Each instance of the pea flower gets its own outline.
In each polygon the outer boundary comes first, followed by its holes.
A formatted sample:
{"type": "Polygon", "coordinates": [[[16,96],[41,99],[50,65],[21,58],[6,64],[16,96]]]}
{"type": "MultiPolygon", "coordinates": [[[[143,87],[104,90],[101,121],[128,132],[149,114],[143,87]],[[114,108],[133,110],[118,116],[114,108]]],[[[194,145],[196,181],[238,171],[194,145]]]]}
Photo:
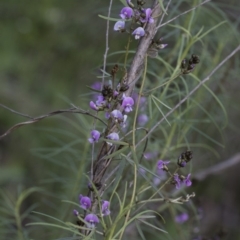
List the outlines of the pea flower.
{"type": "Polygon", "coordinates": [[[173,183],[175,184],[176,189],[179,189],[181,185],[181,180],[178,174],[174,174],[173,179],[174,179],[173,183]]]}
{"type": "Polygon", "coordinates": [[[145,35],[145,30],[141,27],[139,27],[133,31],[132,35],[135,35],[135,38],[136,40],[145,35]]]}
{"type": "Polygon", "coordinates": [[[144,14],[145,16],[143,19],[141,16],[140,20],[142,23],[149,22],[149,23],[153,23],[154,21],[155,20],[151,17],[152,11],[150,8],[148,8],[144,10],[144,14]]]}
{"type": "Polygon", "coordinates": [[[79,215],[79,212],[75,209],[74,208],[73,213],[76,217],[77,216],[79,215]]]}
{"type": "Polygon", "coordinates": [[[103,216],[106,216],[110,214],[109,205],[110,205],[109,201],[107,201],[103,200],[102,203],[101,211],[103,216]]]}
{"type": "Polygon", "coordinates": [[[187,176],[183,181],[186,186],[188,186],[188,187],[192,185],[192,183],[190,179],[190,175],[192,174],[188,174],[187,176]]]}
{"type": "Polygon", "coordinates": [[[100,137],[100,132],[96,130],[92,130],[91,133],[91,138],[90,138],[87,140],[91,143],[98,142],[98,141],[100,137]]]}
{"type": "Polygon", "coordinates": [[[153,152],[148,152],[144,153],[144,157],[146,160],[150,160],[152,158],[156,158],[158,154],[159,153],[155,151],[153,152]]]}
{"type": "Polygon", "coordinates": [[[153,184],[156,186],[158,186],[162,181],[167,179],[167,174],[164,170],[164,173],[162,170],[160,175],[158,170],[157,173],[158,176],[154,176],[153,179],[153,184]]]}
{"type": "Polygon", "coordinates": [[[103,106],[107,103],[106,102],[103,96],[101,95],[99,95],[97,100],[96,103],[97,106],[103,106]]]}
{"type": "Polygon", "coordinates": [[[80,194],[79,196],[80,206],[81,208],[85,209],[85,210],[90,208],[91,206],[91,199],[89,197],[85,196],[84,196],[80,194]]]}
{"type": "Polygon", "coordinates": [[[180,214],[176,216],[175,217],[175,222],[179,223],[183,223],[187,221],[189,219],[189,215],[187,213],[183,213],[181,214],[180,214]]]}
{"type": "MultiPolygon", "coordinates": [[[[117,133],[114,132],[110,134],[105,138],[112,140],[117,141],[119,140],[119,135],[117,133]]],[[[108,143],[111,147],[112,145],[113,144],[108,142],[108,143]]]]}
{"type": "Polygon", "coordinates": [[[121,11],[120,16],[122,19],[128,19],[132,17],[133,13],[133,12],[132,8],[128,7],[124,7],[121,11]]]}
{"type": "Polygon", "coordinates": [[[167,161],[159,160],[157,164],[157,168],[160,170],[166,171],[167,170],[169,169],[165,166],[171,162],[169,161],[167,161]]]}
{"type": "Polygon", "coordinates": [[[115,119],[115,121],[119,122],[117,121],[122,121],[123,120],[123,116],[121,112],[118,110],[114,110],[111,112],[111,116],[115,119]]]}
{"type": "Polygon", "coordinates": [[[91,89],[92,88],[96,90],[99,90],[100,92],[101,88],[101,84],[102,86],[101,82],[95,82],[91,85],[91,89]]]}
{"type": "Polygon", "coordinates": [[[99,221],[98,217],[94,214],[90,213],[92,214],[87,214],[84,219],[87,223],[87,227],[90,228],[94,228],[99,221]]]}
{"type": "Polygon", "coordinates": [[[148,116],[145,114],[140,114],[137,119],[137,122],[139,126],[144,126],[148,121],[148,116]]]}
{"type": "Polygon", "coordinates": [[[96,111],[100,110],[99,109],[99,108],[92,100],[89,105],[90,105],[90,108],[96,111]]]}
{"type": "Polygon", "coordinates": [[[121,21],[117,21],[114,26],[114,31],[120,31],[120,32],[124,30],[125,26],[125,22],[120,20],[121,21]]]}
{"type": "Polygon", "coordinates": [[[107,107],[106,105],[106,101],[102,95],[99,95],[97,98],[97,100],[95,104],[92,100],[90,103],[90,106],[92,109],[97,111],[102,110],[106,107],[107,107]]]}
{"type": "Polygon", "coordinates": [[[132,111],[132,106],[134,105],[134,101],[132,97],[124,97],[122,103],[122,107],[123,107],[125,112],[128,113],[132,111]]]}

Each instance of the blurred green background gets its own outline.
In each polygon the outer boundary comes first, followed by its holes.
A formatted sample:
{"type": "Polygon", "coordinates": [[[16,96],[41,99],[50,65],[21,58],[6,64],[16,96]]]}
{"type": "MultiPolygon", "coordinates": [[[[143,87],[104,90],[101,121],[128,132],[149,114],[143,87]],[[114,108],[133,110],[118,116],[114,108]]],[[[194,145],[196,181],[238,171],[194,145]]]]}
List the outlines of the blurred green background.
{"type": "MultiPolygon", "coordinates": [[[[88,109],[89,91],[85,86],[94,83],[102,63],[105,46],[106,21],[98,17],[98,14],[107,15],[109,1],[78,1],[74,0],[64,1],[49,0],[33,1],[1,0],[0,8],[0,103],[21,113],[37,116],[59,109],[69,108],[71,103],[84,109],[88,109]]],[[[77,197],[86,181],[82,182],[82,173],[88,171],[87,161],[90,156],[90,149],[86,142],[91,125],[92,119],[71,114],[48,118],[37,123],[19,128],[0,141],[0,176],[1,196],[0,201],[1,221],[0,232],[4,239],[18,239],[15,215],[11,210],[23,190],[35,187],[45,188],[46,192],[35,192],[25,199],[20,211],[27,215],[22,224],[30,239],[57,239],[57,233],[49,230],[45,232],[38,227],[26,228],[24,224],[38,220],[39,215],[29,217],[29,213],[34,209],[72,222],[72,208],[60,201],[64,199],[77,201],[77,197]]],[[[207,145],[216,152],[195,147],[192,169],[193,174],[226,160],[240,152],[240,130],[239,126],[240,82],[240,59],[238,53],[215,74],[207,85],[216,95],[223,105],[228,117],[227,127],[221,129],[226,119],[221,107],[206,90],[199,90],[193,98],[214,116],[219,129],[210,124],[197,123],[197,128],[209,135],[210,139],[196,131],[189,131],[187,135],[188,141],[207,145]],[[214,143],[211,139],[215,139],[219,144],[214,143]]],[[[190,28],[192,34],[196,34],[204,25],[204,32],[225,20],[226,22],[193,46],[188,54],[197,53],[203,61],[193,74],[202,79],[227,55],[239,44],[240,5],[238,0],[215,1],[200,8],[195,12],[194,18],[189,14],[183,16],[170,23],[190,28]]],[[[240,189],[239,172],[240,164],[236,165],[195,184],[193,188],[197,195],[196,206],[203,212],[198,230],[201,236],[213,237],[221,229],[227,232],[223,239],[240,239],[239,231],[240,219],[240,189]]],[[[180,29],[168,25],[159,30],[169,48],[164,49],[162,58],[175,67],[181,40],[183,33],[180,29]]],[[[0,133],[2,134],[13,125],[26,119],[0,107],[0,133]]],[[[199,3],[199,1],[172,1],[166,21],[199,3]]],[[[126,43],[125,37],[112,31],[114,22],[110,22],[110,54],[119,50],[123,50],[126,43]]],[[[202,119],[207,116],[197,108],[188,112],[189,118],[202,119]]],[[[122,6],[121,1],[113,1],[112,17],[117,17],[122,6]]],[[[159,62],[152,60],[150,70],[167,72],[159,62]]],[[[123,58],[117,56],[109,57],[108,64],[111,66],[123,58]]],[[[183,150],[178,150],[164,157],[172,157],[183,150]]],[[[174,225],[168,224],[166,228],[171,232],[174,225]]],[[[178,239],[173,236],[165,239],[178,239]]],[[[137,43],[131,49],[137,48],[137,43]]],[[[188,229],[191,233],[195,229],[188,229]]],[[[157,78],[151,81],[156,83],[157,78]]]]}

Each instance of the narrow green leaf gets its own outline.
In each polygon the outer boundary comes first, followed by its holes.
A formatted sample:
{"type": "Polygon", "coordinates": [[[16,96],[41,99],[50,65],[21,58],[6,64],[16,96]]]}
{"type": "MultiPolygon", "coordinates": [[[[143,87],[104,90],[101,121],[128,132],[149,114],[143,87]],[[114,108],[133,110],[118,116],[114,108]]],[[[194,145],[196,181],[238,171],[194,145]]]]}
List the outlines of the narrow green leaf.
{"type": "Polygon", "coordinates": [[[165,233],[169,233],[168,232],[164,230],[159,228],[152,224],[141,219],[138,219],[139,221],[155,229],[165,233]]]}
{"type": "Polygon", "coordinates": [[[127,146],[125,146],[117,151],[116,151],[113,153],[109,155],[106,155],[103,159],[113,158],[114,157],[123,152],[130,147],[129,146],[128,144],[127,146]]]}
{"type": "MultiPolygon", "coordinates": [[[[162,111],[158,105],[155,99],[153,97],[152,99],[155,105],[159,111],[162,115],[163,117],[170,126],[171,126],[171,125],[167,119],[162,111]]],[[[151,94],[151,96],[152,96],[152,95],[151,94]]]]}
{"type": "Polygon", "coordinates": [[[114,143],[112,144],[119,145],[130,146],[130,144],[126,142],[120,141],[116,141],[108,139],[102,139],[105,141],[109,143],[114,143]]]}
{"type": "Polygon", "coordinates": [[[221,22],[207,31],[202,34],[199,38],[196,39],[199,40],[208,34],[212,31],[214,30],[223,24],[227,22],[228,21],[223,21],[221,22]]]}
{"type": "Polygon", "coordinates": [[[104,16],[99,14],[98,16],[101,18],[106,19],[104,20],[114,21],[115,22],[121,20],[118,18],[112,18],[104,16]]]}
{"type": "Polygon", "coordinates": [[[156,97],[153,95],[152,96],[153,98],[164,106],[170,110],[172,109],[172,108],[168,106],[161,101],[156,97]]]}

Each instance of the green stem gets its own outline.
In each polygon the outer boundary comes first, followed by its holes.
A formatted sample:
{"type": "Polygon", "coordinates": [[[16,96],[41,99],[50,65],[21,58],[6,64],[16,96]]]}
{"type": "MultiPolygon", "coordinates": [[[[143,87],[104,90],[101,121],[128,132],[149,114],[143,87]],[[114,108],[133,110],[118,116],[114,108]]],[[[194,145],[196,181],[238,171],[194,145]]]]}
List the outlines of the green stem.
{"type": "Polygon", "coordinates": [[[146,80],[147,66],[147,56],[145,56],[145,65],[144,69],[143,78],[141,86],[139,93],[137,102],[136,106],[136,110],[135,112],[133,124],[132,137],[133,140],[132,141],[134,150],[135,152],[135,139],[136,141],[135,135],[136,125],[138,112],[139,110],[140,100],[142,95],[144,84],[146,80]]]}

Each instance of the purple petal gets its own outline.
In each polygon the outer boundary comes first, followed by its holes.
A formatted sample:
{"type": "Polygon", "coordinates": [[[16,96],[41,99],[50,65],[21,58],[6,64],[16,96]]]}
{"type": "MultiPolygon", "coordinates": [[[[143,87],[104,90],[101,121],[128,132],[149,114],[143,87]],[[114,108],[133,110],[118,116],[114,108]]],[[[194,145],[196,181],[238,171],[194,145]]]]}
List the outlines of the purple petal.
{"type": "Polygon", "coordinates": [[[84,219],[88,224],[86,225],[90,228],[94,228],[95,227],[98,222],[99,224],[99,220],[98,217],[94,214],[91,213],[91,214],[86,215],[84,219]]]}
{"type": "Polygon", "coordinates": [[[128,7],[124,7],[121,11],[121,14],[120,15],[122,19],[128,19],[132,17],[133,13],[133,12],[132,8],[128,7]]]}
{"type": "Polygon", "coordinates": [[[125,27],[125,22],[123,21],[117,21],[114,26],[114,31],[120,31],[124,29],[125,27]]]}
{"type": "Polygon", "coordinates": [[[84,209],[89,209],[91,206],[91,199],[90,198],[86,196],[80,195],[79,198],[80,203],[80,207],[84,209]]]}
{"type": "Polygon", "coordinates": [[[179,223],[183,223],[187,221],[189,219],[189,215],[187,213],[183,213],[178,215],[175,217],[175,222],[179,223]]]}
{"type": "Polygon", "coordinates": [[[141,37],[145,35],[145,30],[141,27],[139,27],[133,31],[132,35],[135,35],[135,39],[139,39],[141,37]]]}
{"type": "Polygon", "coordinates": [[[96,105],[92,100],[90,103],[91,110],[92,109],[98,111],[98,109],[96,105]]]}
{"type": "Polygon", "coordinates": [[[101,209],[102,211],[103,216],[109,215],[110,214],[109,205],[110,205],[109,201],[107,201],[103,200],[101,209]]]}

